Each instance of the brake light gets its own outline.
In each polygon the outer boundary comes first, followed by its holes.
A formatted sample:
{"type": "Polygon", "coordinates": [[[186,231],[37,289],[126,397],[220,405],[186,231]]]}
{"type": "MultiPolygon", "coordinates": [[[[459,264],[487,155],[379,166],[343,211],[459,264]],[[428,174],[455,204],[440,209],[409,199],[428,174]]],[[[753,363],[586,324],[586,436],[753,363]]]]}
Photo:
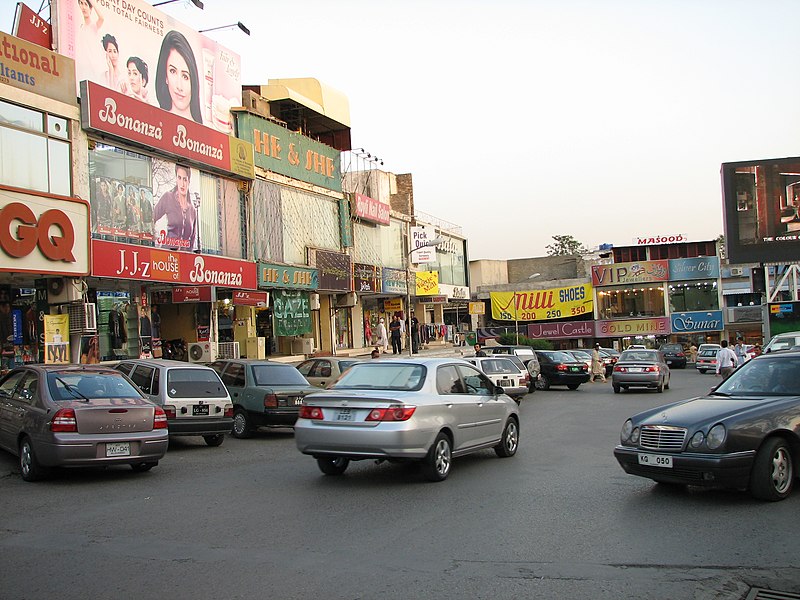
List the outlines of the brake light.
{"type": "Polygon", "coordinates": [[[313,406],[309,406],[304,404],[299,407],[299,418],[309,419],[314,420],[323,420],[323,412],[321,408],[313,406]]]}
{"type": "Polygon", "coordinates": [[[527,373],[522,376],[521,383],[523,385],[528,385],[530,381],[530,375],[527,373]]]}
{"type": "Polygon", "coordinates": [[[683,352],[678,352],[677,355],[679,357],[684,357],[685,355],[685,353],[683,352]]]}
{"type": "Polygon", "coordinates": [[[166,418],[173,419],[177,418],[176,417],[176,410],[175,406],[169,405],[165,405],[162,409],[166,416],[166,418]]]}
{"type": "Polygon", "coordinates": [[[646,372],[657,372],[659,371],[659,367],[657,366],[649,366],[651,367],[646,367],[643,369],[645,373],[646,372]]]}
{"type": "Polygon", "coordinates": [[[71,408],[62,408],[55,413],[49,429],[53,432],[78,432],[75,410],[71,408]]]}
{"type": "Polygon", "coordinates": [[[233,417],[234,411],[234,409],[232,404],[226,404],[224,410],[224,417],[233,417]]]}
{"type": "Polygon", "coordinates": [[[371,410],[367,416],[366,421],[393,422],[406,421],[413,415],[416,409],[416,406],[394,406],[387,408],[376,408],[371,410]]]}
{"type": "Polygon", "coordinates": [[[568,369],[567,365],[563,364],[559,364],[556,366],[556,370],[561,371],[567,371],[568,369]]]}
{"type": "Polygon", "coordinates": [[[265,395],[263,402],[265,408],[274,408],[278,406],[278,398],[276,394],[271,393],[265,395]]]}
{"type": "Polygon", "coordinates": [[[622,366],[614,366],[613,371],[622,373],[627,372],[627,368],[622,366]]]}
{"type": "MultiPolygon", "coordinates": [[[[158,406],[155,407],[153,430],[154,429],[167,429],[168,425],[167,420],[167,414],[165,410],[158,406]]],[[[173,415],[174,413],[174,406],[173,409],[173,415]]]]}

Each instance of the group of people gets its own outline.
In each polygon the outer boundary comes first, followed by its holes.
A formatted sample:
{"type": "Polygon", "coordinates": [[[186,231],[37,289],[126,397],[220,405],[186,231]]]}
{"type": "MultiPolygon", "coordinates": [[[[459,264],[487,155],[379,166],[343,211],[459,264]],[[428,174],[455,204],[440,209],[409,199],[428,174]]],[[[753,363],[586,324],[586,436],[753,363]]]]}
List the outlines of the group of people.
{"type": "MultiPolygon", "coordinates": [[[[402,338],[404,330],[402,322],[399,315],[395,314],[389,324],[388,332],[386,327],[384,318],[379,318],[376,339],[376,346],[372,353],[372,358],[376,358],[381,355],[380,347],[384,353],[388,353],[389,345],[391,342],[392,352],[393,355],[397,355],[402,354],[402,338]]],[[[418,353],[420,344],[419,327],[419,322],[414,312],[410,312],[410,318],[406,324],[409,331],[409,335],[412,353],[418,353]]]]}
{"type": "MultiPolygon", "coordinates": [[[[723,340],[720,342],[721,348],[717,353],[717,359],[716,374],[720,376],[725,380],[731,375],[736,368],[748,360],[748,353],[744,346],[742,338],[737,338],[736,346],[730,348],[728,340],[723,340]]],[[[760,344],[755,344],[752,351],[755,356],[761,355],[761,348],[760,344]]]]}

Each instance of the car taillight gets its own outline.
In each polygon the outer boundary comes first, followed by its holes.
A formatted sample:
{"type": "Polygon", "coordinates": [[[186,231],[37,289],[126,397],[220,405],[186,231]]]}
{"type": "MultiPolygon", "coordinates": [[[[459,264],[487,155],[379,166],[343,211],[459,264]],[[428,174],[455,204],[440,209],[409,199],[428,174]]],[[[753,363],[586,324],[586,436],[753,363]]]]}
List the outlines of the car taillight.
{"type": "MultiPolygon", "coordinates": [[[[165,429],[168,427],[167,418],[167,414],[165,410],[158,406],[155,407],[153,430],[154,429],[165,429]]],[[[174,413],[174,406],[173,408],[173,415],[174,413]]]]}
{"type": "Polygon", "coordinates": [[[530,375],[526,373],[526,374],[523,375],[521,380],[521,384],[525,385],[529,384],[530,380],[530,375]]]}
{"type": "Polygon", "coordinates": [[[276,394],[271,393],[265,395],[263,402],[264,408],[274,408],[278,406],[278,398],[276,394]]]}
{"type": "Polygon", "coordinates": [[[224,417],[233,417],[234,411],[234,409],[232,404],[226,404],[224,410],[224,417]]]}
{"type": "Polygon", "coordinates": [[[76,415],[74,409],[68,408],[62,408],[55,413],[49,429],[53,432],[77,432],[77,426],[76,415]]]}
{"type": "Polygon", "coordinates": [[[684,357],[685,355],[685,353],[683,352],[678,352],[677,355],[679,357],[684,357]]]}
{"type": "Polygon", "coordinates": [[[176,417],[176,410],[175,406],[170,405],[166,405],[163,407],[163,411],[165,414],[166,418],[173,419],[177,418],[176,417]]]}
{"type": "Polygon", "coordinates": [[[563,364],[559,364],[556,366],[556,370],[561,371],[567,371],[568,369],[567,365],[563,364]]]}
{"type": "Polygon", "coordinates": [[[323,420],[323,412],[321,408],[313,406],[309,406],[304,404],[299,407],[299,418],[309,419],[314,420],[323,420]]]}
{"type": "Polygon", "coordinates": [[[376,408],[371,410],[367,416],[366,421],[395,422],[408,420],[414,413],[416,409],[416,406],[395,406],[387,408],[376,408]]]}
{"type": "Polygon", "coordinates": [[[651,367],[646,367],[643,369],[645,373],[646,372],[657,372],[659,371],[659,367],[657,366],[649,366],[651,367]]]}
{"type": "Polygon", "coordinates": [[[627,372],[627,368],[622,366],[614,366],[613,371],[622,373],[627,372]]]}

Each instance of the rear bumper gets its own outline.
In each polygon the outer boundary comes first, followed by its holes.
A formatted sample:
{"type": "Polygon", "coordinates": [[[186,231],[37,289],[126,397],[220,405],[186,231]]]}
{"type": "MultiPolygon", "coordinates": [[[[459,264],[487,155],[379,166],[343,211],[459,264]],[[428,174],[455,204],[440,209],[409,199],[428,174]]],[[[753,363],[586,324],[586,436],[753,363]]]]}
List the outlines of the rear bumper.
{"type": "Polygon", "coordinates": [[[223,434],[231,431],[233,424],[233,419],[229,417],[223,417],[221,418],[206,418],[200,419],[194,418],[188,419],[168,419],[169,436],[210,435],[223,434]]]}
{"type": "Polygon", "coordinates": [[[615,374],[612,375],[612,382],[614,385],[618,385],[630,387],[636,387],[657,388],[661,380],[661,374],[627,374],[623,376],[615,374]]]}
{"type": "Polygon", "coordinates": [[[270,426],[275,427],[293,427],[298,417],[299,412],[298,408],[288,408],[284,409],[269,409],[261,413],[248,412],[248,416],[252,417],[254,425],[266,427],[270,426]]]}
{"type": "Polygon", "coordinates": [[[302,420],[301,425],[295,428],[295,440],[297,447],[302,453],[317,456],[329,455],[347,457],[355,460],[371,458],[401,458],[420,459],[426,456],[435,436],[433,430],[405,429],[396,426],[390,429],[383,424],[372,428],[361,428],[357,431],[350,427],[321,424],[302,420]]]}
{"type": "Polygon", "coordinates": [[[585,372],[581,373],[568,374],[560,373],[544,373],[551,385],[559,385],[580,384],[588,382],[590,378],[589,374],[585,372]]]}
{"type": "Polygon", "coordinates": [[[55,441],[34,442],[34,450],[40,463],[45,466],[104,466],[116,464],[127,464],[158,461],[165,455],[168,445],[168,430],[159,430],[142,434],[135,437],[115,435],[105,436],[94,436],[82,434],[57,434],[55,441]],[[130,442],[130,455],[106,457],[106,444],[117,442],[130,442]]]}

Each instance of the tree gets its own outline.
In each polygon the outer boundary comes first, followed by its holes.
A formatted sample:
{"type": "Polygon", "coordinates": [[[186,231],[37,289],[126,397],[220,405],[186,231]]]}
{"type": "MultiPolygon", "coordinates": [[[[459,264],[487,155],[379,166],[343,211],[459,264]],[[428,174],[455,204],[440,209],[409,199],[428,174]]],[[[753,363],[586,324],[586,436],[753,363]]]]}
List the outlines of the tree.
{"type": "Polygon", "coordinates": [[[589,251],[583,244],[570,235],[555,235],[551,237],[556,243],[546,245],[547,254],[551,256],[574,256],[588,253],[589,251]]]}

